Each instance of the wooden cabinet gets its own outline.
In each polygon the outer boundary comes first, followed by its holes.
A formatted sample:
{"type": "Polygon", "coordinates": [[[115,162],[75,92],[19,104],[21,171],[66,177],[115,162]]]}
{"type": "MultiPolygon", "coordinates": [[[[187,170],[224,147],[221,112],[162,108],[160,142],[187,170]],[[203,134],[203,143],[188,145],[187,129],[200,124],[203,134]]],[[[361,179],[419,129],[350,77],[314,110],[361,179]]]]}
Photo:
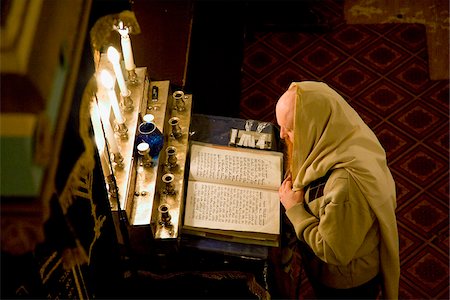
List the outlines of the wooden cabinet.
{"type": "Polygon", "coordinates": [[[36,1],[2,1],[1,52],[1,125],[0,132],[2,176],[0,190],[2,197],[38,197],[47,189],[42,186],[43,182],[51,183],[67,118],[71,106],[75,83],[78,75],[78,69],[92,0],[60,1],[36,1]]]}

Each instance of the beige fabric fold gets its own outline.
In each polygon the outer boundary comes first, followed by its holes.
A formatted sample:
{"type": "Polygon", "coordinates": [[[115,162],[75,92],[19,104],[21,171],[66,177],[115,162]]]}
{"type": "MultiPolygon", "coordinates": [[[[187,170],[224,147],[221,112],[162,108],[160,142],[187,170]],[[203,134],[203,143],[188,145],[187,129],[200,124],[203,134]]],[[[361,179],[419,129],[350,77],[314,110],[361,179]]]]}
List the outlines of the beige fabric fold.
{"type": "Polygon", "coordinates": [[[396,203],[395,184],[387,164],[385,152],[374,133],[344,99],[336,92],[324,83],[319,82],[305,81],[291,84],[290,89],[296,89],[296,97],[292,175],[293,175],[293,190],[300,190],[314,180],[324,176],[330,169],[345,168],[353,178],[378,219],[381,238],[380,246],[381,268],[384,280],[384,297],[390,299],[397,299],[400,273],[398,232],[395,213],[396,203]]]}

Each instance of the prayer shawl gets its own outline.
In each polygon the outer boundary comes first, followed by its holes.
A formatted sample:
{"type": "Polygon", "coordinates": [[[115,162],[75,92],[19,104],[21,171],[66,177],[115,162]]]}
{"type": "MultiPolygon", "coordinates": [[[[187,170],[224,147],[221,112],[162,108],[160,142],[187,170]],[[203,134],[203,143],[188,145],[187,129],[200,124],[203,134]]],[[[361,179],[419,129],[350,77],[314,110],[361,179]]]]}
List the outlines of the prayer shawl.
{"type": "Polygon", "coordinates": [[[292,175],[293,179],[293,190],[300,190],[313,181],[327,174],[330,169],[345,168],[354,179],[369,205],[376,215],[380,229],[380,261],[384,284],[384,298],[397,299],[400,273],[398,233],[395,213],[396,203],[395,185],[386,161],[386,154],[374,133],[369,128],[360,117],[340,95],[324,83],[318,82],[306,81],[291,84],[290,88],[296,88],[296,103],[295,108],[292,175]]]}

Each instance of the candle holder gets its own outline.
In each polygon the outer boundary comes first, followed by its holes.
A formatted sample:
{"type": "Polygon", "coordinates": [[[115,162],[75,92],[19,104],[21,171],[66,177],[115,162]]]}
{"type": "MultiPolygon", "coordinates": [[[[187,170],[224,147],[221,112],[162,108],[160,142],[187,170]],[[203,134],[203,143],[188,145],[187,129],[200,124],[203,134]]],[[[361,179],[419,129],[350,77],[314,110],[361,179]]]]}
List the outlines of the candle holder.
{"type": "Polygon", "coordinates": [[[133,101],[131,97],[131,91],[129,90],[127,90],[127,94],[125,95],[124,96],[121,92],[121,96],[123,100],[121,104],[122,104],[122,108],[125,112],[129,112],[133,111],[134,107],[133,105],[133,101]]]}
{"type": "Polygon", "coordinates": [[[170,225],[171,217],[169,212],[170,210],[170,208],[168,204],[162,204],[158,207],[158,211],[160,214],[160,219],[159,224],[162,225],[170,225]]]}
{"type": "Polygon", "coordinates": [[[127,140],[128,138],[128,129],[125,123],[116,123],[115,129],[114,129],[117,135],[123,140],[127,140]]]}
{"type": "Polygon", "coordinates": [[[112,203],[116,203],[118,195],[118,190],[114,177],[115,176],[111,174],[106,177],[106,178],[108,186],[108,194],[110,199],[112,203]]]}
{"type": "Polygon", "coordinates": [[[178,90],[180,91],[175,91],[172,96],[175,102],[175,109],[180,112],[184,111],[185,110],[184,93],[185,92],[178,90]]]}
{"type": "Polygon", "coordinates": [[[120,152],[115,152],[117,153],[113,153],[113,160],[116,165],[116,167],[120,168],[124,168],[124,162],[123,164],[124,159],[120,152]]]}
{"type": "Polygon", "coordinates": [[[129,83],[133,85],[137,84],[139,82],[138,77],[136,73],[134,68],[130,70],[127,70],[128,78],[129,83]]]}
{"type": "Polygon", "coordinates": [[[162,194],[171,195],[175,195],[175,188],[173,183],[174,179],[174,175],[170,173],[167,173],[162,176],[162,180],[165,185],[162,189],[161,192],[162,194]]]}
{"type": "Polygon", "coordinates": [[[148,143],[142,142],[137,146],[138,153],[142,156],[142,165],[145,167],[151,167],[153,166],[152,159],[149,154],[150,152],[150,148],[148,143]]]}
{"type": "Polygon", "coordinates": [[[172,146],[170,146],[166,148],[166,152],[167,160],[166,165],[167,169],[172,171],[176,169],[178,165],[177,162],[177,152],[176,147],[172,146]]]}
{"type": "Polygon", "coordinates": [[[171,136],[175,138],[176,139],[178,139],[182,137],[182,133],[181,128],[179,124],[180,120],[178,117],[173,117],[168,120],[170,126],[171,124],[172,129],[171,136]]]}

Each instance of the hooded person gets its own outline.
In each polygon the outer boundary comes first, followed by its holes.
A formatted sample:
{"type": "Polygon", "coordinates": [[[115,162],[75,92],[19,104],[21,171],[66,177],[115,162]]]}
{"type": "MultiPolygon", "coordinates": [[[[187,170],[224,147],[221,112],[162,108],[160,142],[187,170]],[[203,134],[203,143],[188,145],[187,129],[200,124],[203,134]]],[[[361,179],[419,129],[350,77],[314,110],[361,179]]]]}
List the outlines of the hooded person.
{"type": "Polygon", "coordinates": [[[395,213],[396,203],[395,185],[387,164],[385,151],[372,131],[352,108],[338,93],[322,82],[305,81],[292,83],[289,88],[280,98],[276,107],[277,122],[280,126],[280,137],[285,139],[289,149],[289,172],[279,189],[280,200],[303,248],[303,260],[308,276],[318,298],[325,297],[377,297],[381,283],[384,298],[397,299],[400,273],[398,232],[395,213]]]}

